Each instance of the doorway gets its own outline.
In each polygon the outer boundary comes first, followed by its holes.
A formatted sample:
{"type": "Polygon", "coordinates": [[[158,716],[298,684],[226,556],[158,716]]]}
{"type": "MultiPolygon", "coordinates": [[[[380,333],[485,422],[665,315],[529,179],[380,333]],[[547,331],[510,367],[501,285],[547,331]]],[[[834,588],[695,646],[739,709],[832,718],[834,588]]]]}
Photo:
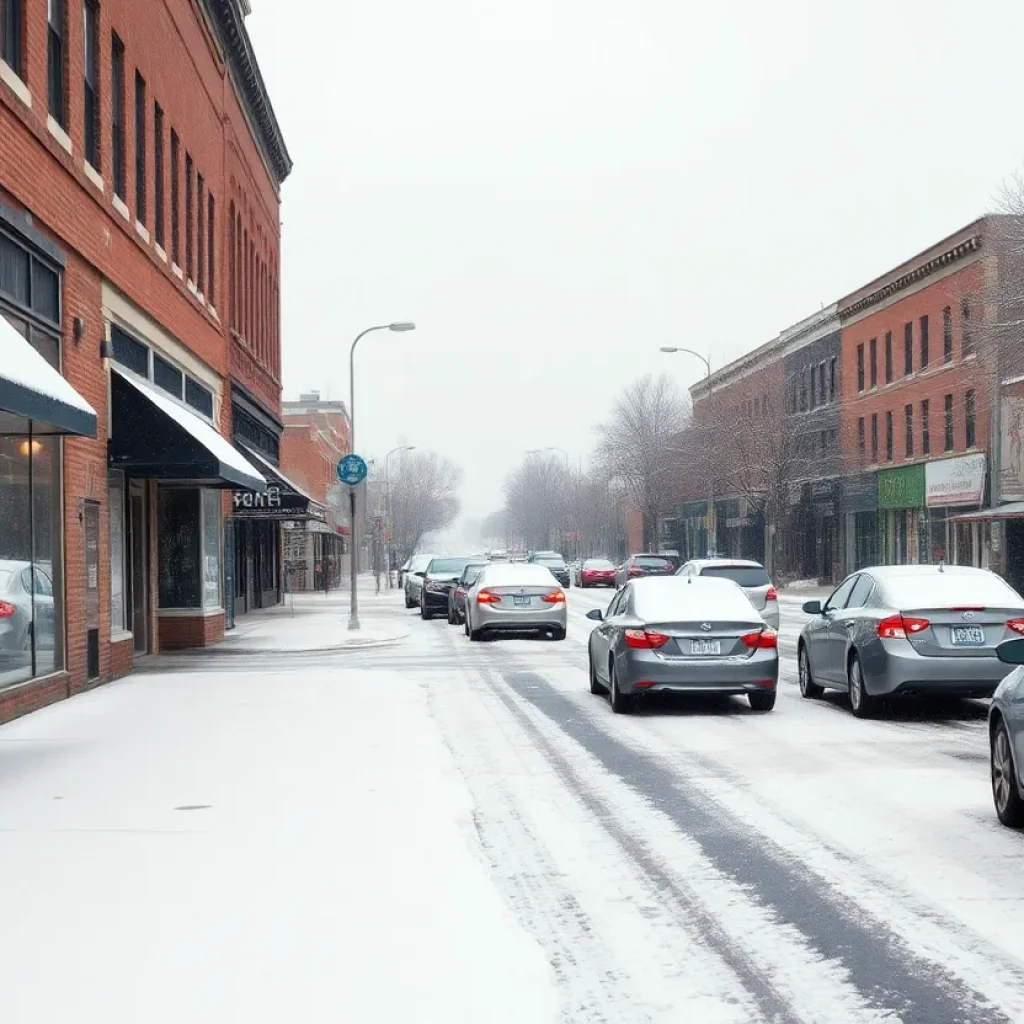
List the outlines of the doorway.
{"type": "Polygon", "coordinates": [[[146,482],[133,480],[129,483],[128,498],[128,547],[130,563],[129,583],[131,592],[128,608],[130,619],[129,626],[134,638],[134,652],[139,655],[150,653],[149,622],[149,574],[148,507],[146,482]]]}

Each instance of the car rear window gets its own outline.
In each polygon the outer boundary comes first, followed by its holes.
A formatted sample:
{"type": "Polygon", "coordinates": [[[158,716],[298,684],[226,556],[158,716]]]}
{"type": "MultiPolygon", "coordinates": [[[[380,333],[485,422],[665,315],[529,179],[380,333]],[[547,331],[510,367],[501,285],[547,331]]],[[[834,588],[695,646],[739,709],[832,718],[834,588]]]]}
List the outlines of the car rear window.
{"type": "Polygon", "coordinates": [[[514,586],[559,586],[547,567],[534,563],[506,563],[488,566],[484,569],[478,582],[487,587],[514,586]]]}
{"type": "Polygon", "coordinates": [[[669,559],[663,557],[649,556],[636,556],[634,559],[634,564],[639,567],[646,568],[657,568],[661,569],[672,566],[673,562],[669,559]]]}
{"type": "Polygon", "coordinates": [[[995,574],[982,571],[971,573],[945,571],[940,573],[937,568],[925,572],[887,577],[881,581],[884,598],[887,604],[900,610],[953,608],[968,606],[993,607],[1024,607],[1024,598],[995,574]]]}
{"type": "Polygon", "coordinates": [[[716,566],[705,566],[701,571],[701,576],[728,579],[742,587],[758,587],[770,585],[770,579],[765,569],[760,566],[730,566],[718,565],[716,566]]]}
{"type": "Polygon", "coordinates": [[[611,569],[615,567],[611,561],[604,559],[588,559],[583,564],[583,568],[588,569],[611,569]]]}
{"type": "Polygon", "coordinates": [[[695,620],[708,621],[735,620],[757,622],[761,618],[742,590],[724,582],[714,581],[689,583],[686,577],[649,578],[637,581],[633,585],[634,590],[633,605],[637,616],[648,622],[662,622],[695,620]]]}
{"type": "Polygon", "coordinates": [[[428,568],[428,572],[435,573],[456,574],[461,573],[468,563],[469,560],[465,558],[438,558],[431,561],[428,568]]]}
{"type": "Polygon", "coordinates": [[[559,568],[564,568],[566,563],[563,558],[555,556],[544,556],[535,559],[535,564],[539,564],[546,567],[559,568]]]}

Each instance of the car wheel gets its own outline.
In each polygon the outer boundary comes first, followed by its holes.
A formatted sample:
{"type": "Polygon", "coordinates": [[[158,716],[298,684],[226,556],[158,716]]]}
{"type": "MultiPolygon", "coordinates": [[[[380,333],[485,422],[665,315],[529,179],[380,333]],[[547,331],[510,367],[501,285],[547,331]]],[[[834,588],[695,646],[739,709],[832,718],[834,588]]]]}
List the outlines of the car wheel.
{"type": "Polygon", "coordinates": [[[776,689],[769,691],[756,691],[748,693],[748,700],[752,710],[760,712],[767,712],[773,710],[776,702],[776,689]]]}
{"type": "Polygon", "coordinates": [[[551,639],[554,641],[564,641],[566,638],[566,631],[562,629],[554,629],[551,634],[551,639]]]}
{"type": "Polygon", "coordinates": [[[591,694],[596,695],[603,695],[608,691],[599,681],[597,676],[592,654],[588,646],[588,661],[590,689],[591,694]]]}
{"type": "Polygon", "coordinates": [[[463,621],[464,627],[464,632],[467,638],[470,636],[470,628],[468,614],[467,614],[463,621]]]}
{"type": "Polygon", "coordinates": [[[407,609],[411,609],[415,607],[415,602],[411,598],[409,591],[406,588],[405,593],[405,606],[407,609]]]}
{"type": "Polygon", "coordinates": [[[992,789],[996,812],[1001,824],[1011,828],[1024,828],[1024,805],[1019,792],[1011,742],[1005,723],[1000,719],[992,732],[990,745],[992,789]]]}
{"type": "Polygon", "coordinates": [[[423,620],[431,619],[433,616],[432,612],[428,611],[427,607],[425,603],[421,601],[420,608],[420,615],[423,620]]]}
{"type": "Polygon", "coordinates": [[[824,688],[813,681],[810,668],[808,651],[806,645],[801,645],[799,654],[798,665],[799,683],[801,696],[807,699],[819,698],[824,692],[824,688]]]}
{"type": "Polygon", "coordinates": [[[851,709],[856,717],[863,719],[870,718],[876,713],[878,705],[878,699],[867,693],[864,684],[862,668],[858,657],[855,653],[851,658],[848,670],[849,690],[851,709]]]}
{"type": "Polygon", "coordinates": [[[628,714],[632,712],[634,704],[632,695],[626,695],[621,693],[617,684],[617,674],[614,666],[614,662],[611,662],[609,670],[609,693],[611,708],[614,714],[628,714]]]}

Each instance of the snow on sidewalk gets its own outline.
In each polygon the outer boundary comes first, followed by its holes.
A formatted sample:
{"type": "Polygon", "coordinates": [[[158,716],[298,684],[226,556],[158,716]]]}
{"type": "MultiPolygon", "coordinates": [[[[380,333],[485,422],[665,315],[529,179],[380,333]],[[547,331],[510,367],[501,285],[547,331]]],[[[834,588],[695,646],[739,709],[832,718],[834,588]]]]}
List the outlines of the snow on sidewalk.
{"type": "Polygon", "coordinates": [[[40,1024],[72,1018],[120,1023],[351,1021],[363,1024],[555,1021],[558,1012],[553,977],[539,945],[526,935],[492,885],[473,827],[471,800],[427,712],[422,689],[398,672],[306,667],[300,672],[190,672],[139,674],[0,727],[0,874],[7,880],[0,925],[4,1020],[40,1024]]]}

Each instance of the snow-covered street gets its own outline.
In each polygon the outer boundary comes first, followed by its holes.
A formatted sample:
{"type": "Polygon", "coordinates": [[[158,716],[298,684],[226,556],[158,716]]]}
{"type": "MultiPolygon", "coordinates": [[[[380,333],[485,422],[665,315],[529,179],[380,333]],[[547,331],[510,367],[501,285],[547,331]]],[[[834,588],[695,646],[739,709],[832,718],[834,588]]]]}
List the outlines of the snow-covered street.
{"type": "MultiPolygon", "coordinates": [[[[4,1020],[25,1024],[75,1018],[113,1022],[215,1021],[490,1022],[895,1022],[945,1024],[1024,1021],[1024,837],[999,826],[990,802],[984,705],[905,705],[878,721],[857,721],[839,695],[804,702],[796,685],[795,644],[803,616],[796,601],[783,602],[781,696],[774,712],[756,715],[741,700],[663,702],[624,718],[587,690],[585,613],[612,593],[573,589],[567,642],[508,640],[474,644],[442,620],[423,622],[392,593],[370,604],[368,629],[405,638],[368,649],[276,651],[268,633],[252,642],[269,653],[180,656],[0,728],[0,869],[7,880],[0,923],[4,1020]]],[[[309,619],[328,632],[332,614],[309,619]]]]}

